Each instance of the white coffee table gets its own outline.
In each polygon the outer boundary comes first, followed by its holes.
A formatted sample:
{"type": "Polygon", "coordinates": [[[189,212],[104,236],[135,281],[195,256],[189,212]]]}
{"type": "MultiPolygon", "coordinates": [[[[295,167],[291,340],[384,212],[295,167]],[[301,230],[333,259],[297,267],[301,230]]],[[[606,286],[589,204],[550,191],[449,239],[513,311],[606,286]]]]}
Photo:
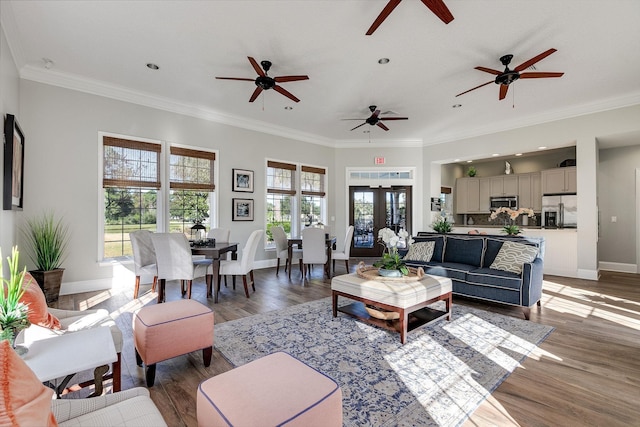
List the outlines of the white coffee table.
{"type": "MultiPolygon", "coordinates": [[[[81,331],[53,334],[51,330],[34,325],[32,325],[23,332],[22,345],[28,348],[28,352],[22,357],[25,362],[33,371],[39,380],[45,383],[61,378],[65,378],[62,389],[74,374],[101,366],[111,364],[117,360],[117,354],[109,327],[98,327],[81,331]]],[[[62,392],[58,386],[56,390],[58,395],[62,392]]]]}

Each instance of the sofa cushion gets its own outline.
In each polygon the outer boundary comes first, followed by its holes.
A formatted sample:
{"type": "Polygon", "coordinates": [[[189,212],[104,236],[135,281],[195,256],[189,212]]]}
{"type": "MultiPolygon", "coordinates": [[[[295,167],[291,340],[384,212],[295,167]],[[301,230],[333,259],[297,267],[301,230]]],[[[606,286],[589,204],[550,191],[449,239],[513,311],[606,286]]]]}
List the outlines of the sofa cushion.
{"type": "Polygon", "coordinates": [[[489,268],[512,272],[518,274],[522,273],[523,264],[532,262],[535,258],[538,252],[538,247],[527,245],[520,243],[505,241],[489,268]]]}
{"type": "Polygon", "coordinates": [[[438,263],[430,262],[425,265],[421,265],[426,274],[440,276],[449,278],[453,280],[462,281],[466,280],[467,271],[476,268],[467,264],[453,263],[438,263]]]}
{"type": "Polygon", "coordinates": [[[434,251],[435,243],[433,240],[428,242],[418,242],[411,245],[403,259],[413,261],[420,261],[427,262],[431,261],[434,251]]]}
{"type": "Polygon", "coordinates": [[[420,242],[427,242],[434,241],[434,251],[432,256],[431,261],[438,262],[442,262],[443,258],[445,242],[445,237],[442,235],[436,235],[432,236],[420,236],[414,237],[414,244],[420,242]]]}
{"type": "Polygon", "coordinates": [[[467,264],[476,267],[480,267],[484,251],[484,238],[469,238],[447,237],[445,244],[444,262],[467,264]]]}
{"type": "Polygon", "coordinates": [[[488,268],[481,268],[472,270],[467,273],[466,282],[473,285],[489,286],[501,289],[521,290],[522,285],[522,280],[519,274],[507,271],[488,268]]]}

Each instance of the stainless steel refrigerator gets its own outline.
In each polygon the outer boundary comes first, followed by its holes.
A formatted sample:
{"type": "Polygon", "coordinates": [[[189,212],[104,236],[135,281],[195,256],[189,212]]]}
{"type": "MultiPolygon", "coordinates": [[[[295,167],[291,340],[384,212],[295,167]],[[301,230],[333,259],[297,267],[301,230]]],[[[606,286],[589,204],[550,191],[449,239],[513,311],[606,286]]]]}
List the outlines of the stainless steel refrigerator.
{"type": "Polygon", "coordinates": [[[577,228],[577,195],[556,195],[554,196],[543,196],[542,201],[542,228],[577,228]]]}

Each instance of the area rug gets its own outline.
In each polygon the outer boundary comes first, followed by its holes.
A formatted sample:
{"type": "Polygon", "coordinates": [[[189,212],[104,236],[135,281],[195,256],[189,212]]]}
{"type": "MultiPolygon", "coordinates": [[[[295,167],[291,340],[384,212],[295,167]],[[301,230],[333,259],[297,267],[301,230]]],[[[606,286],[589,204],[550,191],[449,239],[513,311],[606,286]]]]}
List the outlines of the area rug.
{"type": "MultiPolygon", "coordinates": [[[[409,332],[406,345],[401,345],[399,334],[368,325],[340,313],[336,319],[332,318],[330,297],[280,310],[215,325],[214,345],[234,367],[278,351],[285,351],[331,377],[340,385],[343,395],[344,426],[457,426],[463,423],[485,398],[552,332],[553,328],[528,321],[460,305],[453,305],[453,319],[449,322],[443,319],[409,332]]],[[[434,308],[444,309],[440,302],[434,308]]]]}

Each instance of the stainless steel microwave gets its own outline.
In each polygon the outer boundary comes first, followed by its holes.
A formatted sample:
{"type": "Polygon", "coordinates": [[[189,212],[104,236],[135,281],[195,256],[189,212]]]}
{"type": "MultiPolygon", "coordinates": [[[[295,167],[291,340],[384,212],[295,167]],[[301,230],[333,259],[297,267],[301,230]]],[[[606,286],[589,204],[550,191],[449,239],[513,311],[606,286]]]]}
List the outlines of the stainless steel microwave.
{"type": "Polygon", "coordinates": [[[499,196],[495,197],[490,197],[490,210],[496,210],[502,207],[510,208],[515,210],[518,209],[518,196],[499,196]]]}

